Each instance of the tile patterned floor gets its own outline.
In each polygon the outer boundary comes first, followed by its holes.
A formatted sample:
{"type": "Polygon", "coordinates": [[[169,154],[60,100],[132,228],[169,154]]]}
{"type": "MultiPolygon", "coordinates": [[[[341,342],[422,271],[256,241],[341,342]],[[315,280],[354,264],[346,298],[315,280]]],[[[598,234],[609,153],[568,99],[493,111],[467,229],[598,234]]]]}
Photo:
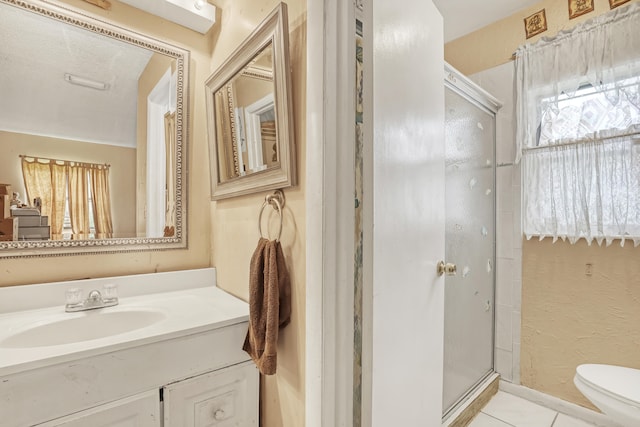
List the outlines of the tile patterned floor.
{"type": "Polygon", "coordinates": [[[489,402],[472,422],[468,427],[593,427],[593,425],[581,420],[576,419],[507,393],[499,391],[489,402]]]}

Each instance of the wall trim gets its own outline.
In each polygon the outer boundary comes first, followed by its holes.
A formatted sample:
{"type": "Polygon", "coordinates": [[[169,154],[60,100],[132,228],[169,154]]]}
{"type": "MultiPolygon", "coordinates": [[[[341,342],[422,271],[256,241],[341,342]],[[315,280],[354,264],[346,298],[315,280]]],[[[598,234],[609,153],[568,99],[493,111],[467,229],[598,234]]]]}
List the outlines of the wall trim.
{"type": "Polygon", "coordinates": [[[351,426],[353,422],[354,262],[354,174],[355,74],[355,15],[353,3],[340,0],[308,1],[307,20],[307,104],[306,249],[306,335],[305,366],[305,426],[310,427],[330,427],[351,426]]]}

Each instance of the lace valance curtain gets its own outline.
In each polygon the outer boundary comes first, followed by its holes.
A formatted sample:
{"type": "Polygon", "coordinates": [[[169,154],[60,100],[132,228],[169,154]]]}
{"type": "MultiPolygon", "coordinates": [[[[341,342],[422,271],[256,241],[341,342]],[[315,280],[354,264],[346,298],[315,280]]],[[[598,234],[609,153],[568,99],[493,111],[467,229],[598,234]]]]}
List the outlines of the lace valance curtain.
{"type": "Polygon", "coordinates": [[[633,3],[584,23],[569,31],[562,32],[555,37],[520,47],[516,53],[517,141],[516,161],[523,161],[523,227],[526,235],[567,239],[573,243],[581,238],[609,244],[615,239],[632,239],[637,246],[640,242],[640,173],[638,145],[640,133],[640,3],[633,3]]]}

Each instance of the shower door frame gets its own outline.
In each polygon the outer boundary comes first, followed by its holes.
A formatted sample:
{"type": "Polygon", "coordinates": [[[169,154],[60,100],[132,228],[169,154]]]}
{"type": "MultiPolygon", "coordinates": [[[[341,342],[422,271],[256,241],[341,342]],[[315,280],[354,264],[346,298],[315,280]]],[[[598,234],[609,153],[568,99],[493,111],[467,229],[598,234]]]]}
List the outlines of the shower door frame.
{"type": "Polygon", "coordinates": [[[492,289],[493,293],[492,304],[492,332],[491,355],[492,364],[490,370],[480,378],[452,405],[442,413],[442,420],[446,420],[466,403],[471,395],[475,393],[490,378],[495,375],[496,358],[496,302],[497,264],[497,236],[498,232],[497,225],[497,166],[496,162],[497,156],[497,114],[501,107],[502,103],[445,61],[444,66],[444,87],[464,98],[483,111],[493,116],[494,122],[493,147],[492,159],[493,165],[493,240],[493,282],[492,289]]]}

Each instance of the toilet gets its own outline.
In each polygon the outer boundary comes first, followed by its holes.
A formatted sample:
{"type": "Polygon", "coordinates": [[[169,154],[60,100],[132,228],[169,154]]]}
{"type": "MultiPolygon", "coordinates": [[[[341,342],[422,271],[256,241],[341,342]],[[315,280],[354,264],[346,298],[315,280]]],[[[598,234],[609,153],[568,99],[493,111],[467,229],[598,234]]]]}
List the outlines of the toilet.
{"type": "Polygon", "coordinates": [[[581,393],[612,420],[626,427],[640,427],[640,370],[624,367],[599,364],[585,364],[577,367],[574,383],[581,393]]]}

